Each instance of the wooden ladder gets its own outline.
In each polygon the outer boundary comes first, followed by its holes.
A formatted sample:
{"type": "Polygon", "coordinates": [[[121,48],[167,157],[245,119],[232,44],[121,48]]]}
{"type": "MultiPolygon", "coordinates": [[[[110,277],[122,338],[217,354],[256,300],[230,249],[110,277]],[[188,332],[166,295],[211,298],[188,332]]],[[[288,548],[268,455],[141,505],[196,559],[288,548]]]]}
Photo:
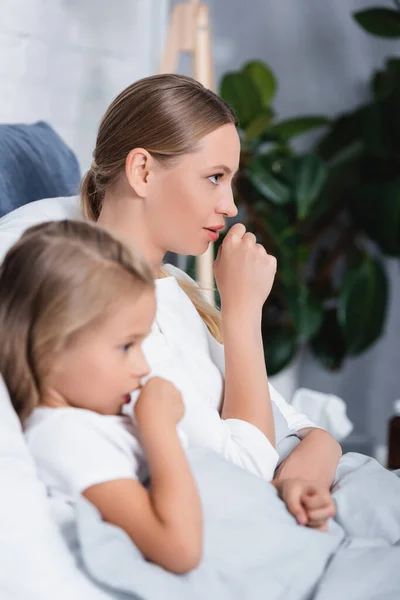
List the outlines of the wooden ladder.
{"type": "MultiPolygon", "coordinates": [[[[159,73],[174,73],[177,69],[180,54],[184,52],[192,55],[193,77],[208,89],[214,89],[214,81],[212,61],[211,42],[208,7],[204,3],[200,3],[196,0],[189,0],[174,5],[171,13],[166,43],[160,66],[159,73]]],[[[211,302],[214,303],[214,284],[213,269],[214,251],[213,246],[211,242],[206,252],[196,258],[196,279],[211,302]]]]}

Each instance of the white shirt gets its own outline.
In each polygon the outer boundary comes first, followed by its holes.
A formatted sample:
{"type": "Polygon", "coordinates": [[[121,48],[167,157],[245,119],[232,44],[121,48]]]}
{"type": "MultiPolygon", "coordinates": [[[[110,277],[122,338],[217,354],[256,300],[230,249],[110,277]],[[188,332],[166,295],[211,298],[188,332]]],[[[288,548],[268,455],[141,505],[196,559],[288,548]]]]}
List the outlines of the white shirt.
{"type": "Polygon", "coordinates": [[[36,464],[38,475],[52,496],[59,496],[73,503],[84,490],[93,485],[118,479],[131,479],[143,481],[148,477],[147,465],[144,453],[138,440],[137,430],[129,416],[112,416],[99,414],[89,410],[71,407],[37,407],[25,422],[24,428],[27,444],[36,464]]]}
{"type": "MultiPolygon", "coordinates": [[[[181,391],[185,407],[185,415],[179,426],[187,436],[189,447],[203,447],[212,449],[230,461],[267,480],[271,480],[278,462],[278,454],[266,436],[252,424],[238,419],[221,419],[219,412],[222,406],[225,368],[223,345],[217,342],[211,334],[188,297],[178,284],[177,277],[190,279],[187,275],[175,267],[167,265],[167,269],[172,275],[156,281],[157,310],[155,321],[150,334],[143,344],[143,351],[151,369],[151,376],[159,376],[169,380],[181,391]]],[[[275,414],[281,411],[289,433],[307,427],[315,426],[303,415],[299,414],[270,386],[271,397],[275,414]]],[[[132,394],[134,402],[138,394],[132,394]]],[[[132,413],[132,405],[126,408],[132,413]]]]}
{"type": "MultiPolygon", "coordinates": [[[[189,446],[211,448],[232,462],[267,480],[271,480],[278,461],[278,454],[264,434],[248,422],[236,419],[221,419],[219,412],[223,398],[224,358],[223,346],[213,338],[190,300],[179,286],[176,277],[172,276],[156,281],[157,307],[156,319],[150,335],[144,342],[144,352],[151,368],[151,375],[161,376],[171,381],[181,391],[186,410],[181,426],[188,438],[189,446]]],[[[46,221],[70,218],[82,218],[79,209],[79,197],[40,200],[24,206],[0,219],[0,262],[8,249],[29,226],[46,221]]],[[[305,416],[298,413],[270,386],[270,393],[276,418],[283,418],[289,430],[293,432],[303,428],[316,426],[305,416]]],[[[188,278],[187,274],[169,265],[170,272],[179,277],[188,278]]]]}

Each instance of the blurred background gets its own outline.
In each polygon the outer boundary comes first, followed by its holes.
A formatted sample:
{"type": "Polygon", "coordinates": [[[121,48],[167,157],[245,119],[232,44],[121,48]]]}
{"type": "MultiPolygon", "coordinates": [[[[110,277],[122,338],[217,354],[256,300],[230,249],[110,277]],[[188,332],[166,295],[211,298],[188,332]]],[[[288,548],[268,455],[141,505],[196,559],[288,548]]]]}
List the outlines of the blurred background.
{"type": "MultiPolygon", "coordinates": [[[[396,397],[400,397],[400,113],[400,3],[389,0],[349,0],[345,3],[316,0],[208,0],[211,26],[216,90],[234,106],[239,117],[243,151],[236,192],[241,217],[267,247],[278,256],[279,276],[264,315],[264,336],[268,367],[288,401],[299,386],[340,396],[355,427],[343,443],[344,449],[369,453],[385,462],[388,424],[396,397]]],[[[114,96],[136,79],[156,73],[164,49],[170,11],[175,2],[157,0],[0,0],[0,124],[48,122],[76,155],[82,173],[89,167],[99,120],[114,96]]],[[[179,71],[191,75],[191,57],[181,56],[179,71]]]]}

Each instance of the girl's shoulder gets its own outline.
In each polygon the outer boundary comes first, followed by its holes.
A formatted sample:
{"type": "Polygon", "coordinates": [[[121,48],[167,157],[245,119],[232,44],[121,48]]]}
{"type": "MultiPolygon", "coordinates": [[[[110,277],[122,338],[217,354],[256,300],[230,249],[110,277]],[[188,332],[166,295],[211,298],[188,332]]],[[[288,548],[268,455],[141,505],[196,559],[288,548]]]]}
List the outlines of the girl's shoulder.
{"type": "Polygon", "coordinates": [[[130,420],[128,416],[110,415],[103,415],[90,410],[74,407],[59,407],[55,408],[43,406],[36,407],[24,423],[24,429],[25,437],[29,440],[33,440],[49,438],[60,439],[61,437],[75,439],[79,433],[88,433],[91,431],[106,438],[117,439],[121,437],[121,432],[132,434],[127,424],[130,420]]]}

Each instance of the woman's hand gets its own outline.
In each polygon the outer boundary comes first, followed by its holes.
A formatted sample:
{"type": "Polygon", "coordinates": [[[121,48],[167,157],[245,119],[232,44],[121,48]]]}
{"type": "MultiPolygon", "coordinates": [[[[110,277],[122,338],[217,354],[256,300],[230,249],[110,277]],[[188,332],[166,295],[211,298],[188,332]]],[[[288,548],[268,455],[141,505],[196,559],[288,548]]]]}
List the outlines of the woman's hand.
{"type": "Polygon", "coordinates": [[[134,411],[139,427],[146,423],[160,421],[163,425],[169,423],[175,427],[182,418],[184,414],[184,406],[180,392],[175,387],[172,383],[159,377],[152,377],[147,382],[143,388],[134,407],[134,411]]]}
{"type": "Polygon", "coordinates": [[[281,498],[285,503],[289,511],[296,519],[298,523],[322,531],[328,531],[328,520],[334,517],[336,513],[335,505],[330,491],[324,486],[317,483],[304,481],[299,479],[288,479],[281,481],[274,480],[272,483],[276,488],[281,498]]]}
{"type": "Polygon", "coordinates": [[[295,480],[300,479],[322,485],[326,489],[330,489],[334,481],[338,465],[342,454],[342,450],[340,444],[328,432],[318,428],[309,427],[298,430],[297,435],[301,442],[296,447],[283,461],[280,465],[275,480],[295,480]]]}
{"type": "Polygon", "coordinates": [[[260,311],[271,290],[274,281],[276,270],[276,259],[272,256],[268,255],[264,247],[257,243],[254,234],[247,232],[244,224],[235,224],[229,231],[220,247],[214,266],[214,272],[221,300],[221,309],[225,314],[233,309],[236,313],[242,311],[250,314],[255,311],[260,311]]]}

